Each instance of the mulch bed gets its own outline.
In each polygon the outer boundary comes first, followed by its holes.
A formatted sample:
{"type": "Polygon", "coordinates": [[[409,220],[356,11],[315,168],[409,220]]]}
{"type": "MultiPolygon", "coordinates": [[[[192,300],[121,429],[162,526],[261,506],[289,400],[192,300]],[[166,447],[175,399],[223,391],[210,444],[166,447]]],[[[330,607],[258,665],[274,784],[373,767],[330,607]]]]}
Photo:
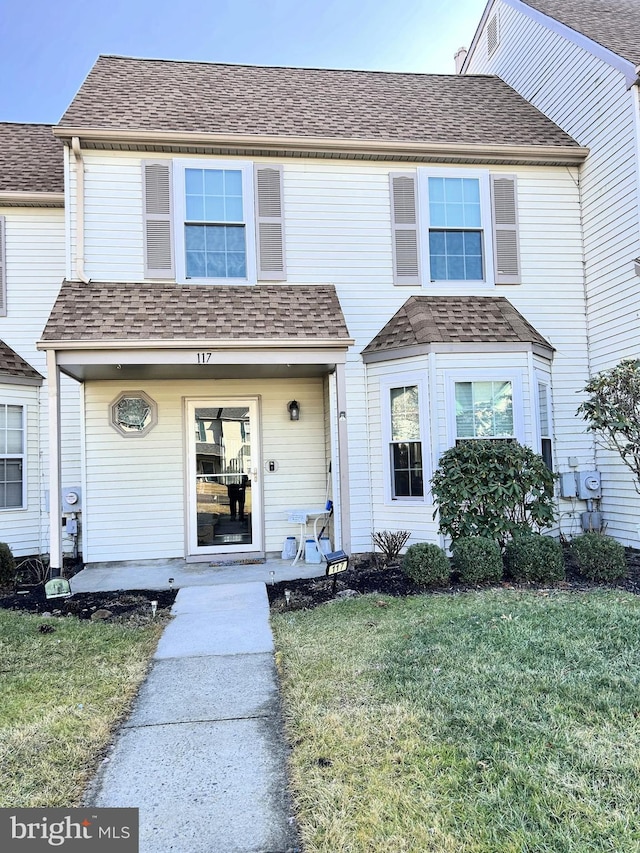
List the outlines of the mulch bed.
{"type": "MultiPolygon", "coordinates": [[[[271,608],[275,612],[314,608],[329,601],[357,595],[370,594],[398,597],[428,592],[432,594],[454,594],[479,588],[453,582],[446,586],[425,590],[408,579],[398,566],[385,568],[379,559],[370,555],[353,555],[349,569],[333,578],[324,577],[280,582],[266,587],[271,608]],[[286,599],[285,590],[289,592],[289,603],[286,599]]],[[[178,590],[124,590],[109,592],[77,593],[69,598],[46,599],[43,585],[34,585],[0,592],[0,609],[14,610],[59,617],[74,616],[81,619],[101,618],[110,621],[143,624],[151,618],[151,601],[157,601],[157,617],[168,618],[178,590]]],[[[628,574],[625,578],[613,584],[598,584],[587,581],[578,575],[567,552],[566,557],[567,579],[553,585],[535,584],[523,586],[505,581],[500,585],[506,588],[549,589],[583,591],[605,587],[623,590],[640,596],[640,550],[627,549],[628,574]]]]}
{"type": "MultiPolygon", "coordinates": [[[[281,582],[266,586],[272,611],[279,612],[313,608],[332,600],[364,594],[375,594],[396,597],[422,593],[441,594],[452,594],[480,589],[454,582],[449,585],[426,590],[410,581],[397,566],[386,568],[375,558],[363,555],[352,557],[349,570],[336,576],[335,591],[333,579],[324,577],[281,582]],[[289,592],[289,601],[286,600],[285,590],[289,592]]],[[[640,551],[626,548],[628,571],[627,576],[616,583],[600,584],[586,580],[577,573],[569,552],[565,552],[566,580],[552,584],[530,584],[522,585],[503,580],[501,588],[577,591],[584,591],[606,588],[618,589],[640,595],[640,551]]]]}
{"type": "Polygon", "coordinates": [[[37,614],[47,614],[58,617],[74,616],[80,619],[102,619],[113,622],[143,623],[152,618],[151,601],[158,601],[156,618],[168,616],[178,590],[134,590],[106,592],[76,593],[69,598],[46,598],[43,585],[36,586],[20,588],[0,594],[0,609],[15,610],[37,614]]]}

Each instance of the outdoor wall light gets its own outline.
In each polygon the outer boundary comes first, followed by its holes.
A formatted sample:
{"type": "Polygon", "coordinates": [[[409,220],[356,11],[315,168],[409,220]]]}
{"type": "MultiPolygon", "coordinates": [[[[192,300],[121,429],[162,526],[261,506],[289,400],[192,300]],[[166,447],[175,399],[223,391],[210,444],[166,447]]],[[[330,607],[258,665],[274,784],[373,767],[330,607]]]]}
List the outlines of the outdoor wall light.
{"type": "Polygon", "coordinates": [[[340,411],[339,414],[339,421],[343,421],[342,422],[346,421],[346,412],[344,411],[340,411]]]}
{"type": "Polygon", "coordinates": [[[298,421],[300,418],[300,404],[295,400],[293,400],[288,403],[287,407],[291,421],[298,421]]]}

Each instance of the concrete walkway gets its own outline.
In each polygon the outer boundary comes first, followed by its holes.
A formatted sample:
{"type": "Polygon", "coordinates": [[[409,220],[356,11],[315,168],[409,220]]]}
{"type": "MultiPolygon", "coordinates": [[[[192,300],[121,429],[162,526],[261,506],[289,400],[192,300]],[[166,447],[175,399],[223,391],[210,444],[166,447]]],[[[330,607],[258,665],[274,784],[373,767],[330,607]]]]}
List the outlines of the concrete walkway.
{"type": "Polygon", "coordinates": [[[104,763],[87,796],[85,804],[100,807],[138,807],[140,811],[140,853],[283,853],[299,849],[287,789],[286,767],[287,749],[283,739],[267,597],[264,582],[181,588],[173,608],[174,618],[162,634],[149,676],[142,687],[131,716],[119,734],[111,754],[104,763]]]}
{"type": "Polygon", "coordinates": [[[84,569],[70,579],[71,590],[75,593],[102,591],[162,589],[242,583],[261,581],[268,583],[325,575],[325,563],[317,564],[300,561],[294,566],[291,561],[272,558],[253,564],[239,564],[231,562],[227,565],[215,565],[208,563],[187,563],[184,559],[155,560],[93,565],[84,569]]]}

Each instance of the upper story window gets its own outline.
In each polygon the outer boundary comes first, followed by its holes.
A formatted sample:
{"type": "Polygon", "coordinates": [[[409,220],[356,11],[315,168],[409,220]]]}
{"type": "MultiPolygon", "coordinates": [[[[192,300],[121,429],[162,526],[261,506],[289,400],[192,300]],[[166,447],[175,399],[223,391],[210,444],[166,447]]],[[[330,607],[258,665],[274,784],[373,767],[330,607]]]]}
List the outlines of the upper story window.
{"type": "Polygon", "coordinates": [[[251,164],[214,161],[176,161],[177,186],[180,197],[176,199],[176,266],[178,279],[188,281],[224,281],[229,283],[256,282],[256,256],[253,195],[253,172],[251,164]]]}
{"type": "Polygon", "coordinates": [[[185,187],[185,265],[187,278],[212,278],[247,279],[247,245],[244,215],[242,171],[234,169],[197,169],[187,168],[184,173],[185,187]]]}
{"type": "Polygon", "coordinates": [[[391,187],[392,239],[394,284],[399,285],[428,285],[443,283],[519,284],[521,280],[518,231],[517,185],[515,176],[460,169],[432,169],[420,168],[412,172],[391,172],[390,177],[391,187]]]}
{"type": "Polygon", "coordinates": [[[143,161],[145,278],[175,279],[185,283],[254,283],[259,280],[286,280],[284,248],[284,215],[282,199],[282,166],[237,160],[167,160],[143,161]]]}
{"type": "Polygon", "coordinates": [[[432,281],[478,281],[484,279],[484,260],[480,180],[476,178],[450,177],[437,177],[429,176],[428,182],[429,238],[429,256],[430,276],[432,281]]]}
{"type": "Polygon", "coordinates": [[[0,509],[18,509],[24,507],[24,475],[25,467],[24,452],[25,446],[24,407],[17,405],[0,404],[0,509]]]}

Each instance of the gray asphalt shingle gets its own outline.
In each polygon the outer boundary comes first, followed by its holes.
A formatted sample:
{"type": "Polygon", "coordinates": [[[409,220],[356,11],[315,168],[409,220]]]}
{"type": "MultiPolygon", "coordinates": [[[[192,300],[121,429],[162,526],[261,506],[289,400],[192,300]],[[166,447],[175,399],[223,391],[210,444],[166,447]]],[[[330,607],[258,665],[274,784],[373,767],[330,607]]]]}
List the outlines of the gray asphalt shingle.
{"type": "Polygon", "coordinates": [[[3,341],[0,341],[0,382],[3,376],[9,376],[30,379],[42,379],[41,374],[37,371],[25,360],[3,341]]]}
{"type": "Polygon", "coordinates": [[[91,282],[87,284],[64,281],[42,336],[43,341],[61,341],[212,340],[221,337],[227,340],[285,340],[350,339],[334,286],[299,285],[217,286],[134,283],[91,282]]]}
{"type": "Polygon", "coordinates": [[[550,344],[514,307],[505,297],[451,296],[411,296],[364,350],[363,355],[412,346],[436,343],[535,343],[550,348],[550,344]]]}
{"type": "Polygon", "coordinates": [[[47,192],[62,193],[64,189],[63,160],[63,144],[53,136],[51,125],[0,122],[0,192],[47,192]]]}
{"type": "Polygon", "coordinates": [[[528,6],[553,18],[635,64],[640,64],[640,3],[636,0],[523,0],[528,6]]]}
{"type": "Polygon", "coordinates": [[[330,138],[401,142],[566,146],[577,146],[571,138],[497,77],[416,74],[322,69],[266,67],[100,56],[61,121],[60,127],[229,134],[275,137],[330,138]]]}

